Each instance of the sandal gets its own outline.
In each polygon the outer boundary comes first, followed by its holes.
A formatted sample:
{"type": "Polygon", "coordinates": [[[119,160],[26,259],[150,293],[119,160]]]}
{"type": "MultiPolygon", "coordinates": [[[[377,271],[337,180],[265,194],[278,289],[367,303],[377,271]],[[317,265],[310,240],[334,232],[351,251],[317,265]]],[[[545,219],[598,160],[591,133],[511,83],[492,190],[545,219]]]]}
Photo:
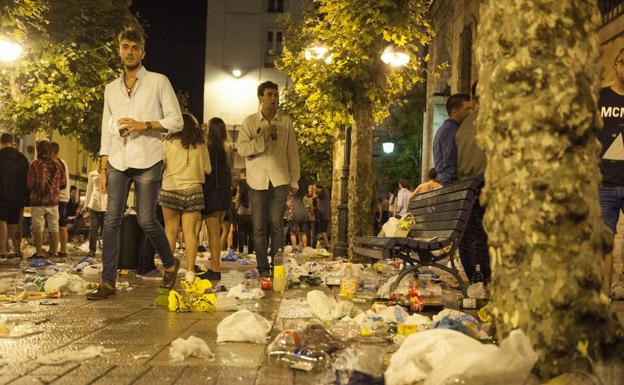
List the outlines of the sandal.
{"type": "Polygon", "coordinates": [[[174,258],[174,271],[169,272],[165,270],[163,273],[162,281],[161,286],[162,288],[166,288],[170,290],[174,288],[176,282],[178,270],[180,265],[180,261],[178,258],[174,258]]]}

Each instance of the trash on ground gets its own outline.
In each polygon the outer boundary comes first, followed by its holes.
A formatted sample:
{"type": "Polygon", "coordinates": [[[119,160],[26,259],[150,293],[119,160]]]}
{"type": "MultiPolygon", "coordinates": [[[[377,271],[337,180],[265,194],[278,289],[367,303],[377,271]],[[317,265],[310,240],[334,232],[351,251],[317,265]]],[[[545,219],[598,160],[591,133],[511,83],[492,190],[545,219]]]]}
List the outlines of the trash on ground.
{"type": "Polygon", "coordinates": [[[232,298],[237,298],[242,300],[246,300],[259,299],[264,297],[264,293],[262,289],[257,287],[251,288],[251,289],[242,284],[238,284],[230,288],[226,296],[232,298]]]}
{"type": "Polygon", "coordinates": [[[480,282],[472,284],[468,287],[467,292],[468,298],[473,298],[478,299],[487,298],[488,294],[483,282],[480,282]]]}
{"type": "Polygon", "coordinates": [[[263,317],[248,310],[240,310],[225,318],[217,325],[217,342],[249,342],[261,344],[266,343],[267,336],[271,328],[271,323],[263,317]]]}
{"type": "Polygon", "coordinates": [[[237,310],[238,306],[238,303],[235,298],[231,297],[227,297],[227,296],[221,293],[216,297],[215,310],[218,311],[226,311],[237,310]]]}
{"type": "Polygon", "coordinates": [[[190,357],[202,358],[203,359],[212,360],[216,357],[210,350],[206,342],[202,339],[194,336],[191,336],[186,339],[182,338],[178,338],[172,342],[169,351],[170,362],[182,361],[190,357]]]}
{"type": "Polygon", "coordinates": [[[477,339],[488,339],[489,337],[482,329],[478,320],[470,314],[465,313],[452,309],[445,309],[433,317],[433,323],[431,327],[433,329],[442,328],[455,330],[477,339]]]}
{"type": "Polygon", "coordinates": [[[314,314],[321,320],[325,321],[342,318],[346,316],[350,315],[353,305],[351,302],[345,301],[337,301],[333,298],[329,298],[325,293],[319,290],[313,290],[307,293],[307,301],[314,314]]]}
{"type": "Polygon", "coordinates": [[[493,385],[503,384],[510,385],[520,385],[524,383],[538,358],[528,338],[521,330],[513,330],[508,337],[501,342],[500,347],[490,344],[482,344],[474,339],[456,331],[443,329],[433,329],[408,336],[401,345],[398,351],[391,357],[390,364],[385,372],[386,385],[406,385],[425,380],[423,385],[437,385],[448,384],[450,379],[459,378],[470,384],[493,385]]]}
{"type": "Polygon", "coordinates": [[[193,284],[189,284],[185,279],[181,283],[185,293],[182,294],[175,290],[171,290],[166,294],[159,296],[156,300],[157,305],[165,306],[165,301],[170,312],[210,312],[215,310],[216,297],[212,289],[212,285],[210,281],[196,277],[193,284]],[[167,301],[163,300],[166,295],[167,301]]]}
{"type": "Polygon", "coordinates": [[[6,316],[2,316],[0,319],[0,338],[19,338],[43,332],[43,329],[37,323],[30,321],[8,321],[6,316]]]}
{"type": "Polygon", "coordinates": [[[83,349],[75,351],[57,352],[52,352],[40,357],[36,359],[36,362],[45,365],[59,365],[70,362],[80,362],[104,355],[105,354],[115,352],[117,349],[106,348],[102,346],[91,345],[83,349]]]}
{"type": "Polygon", "coordinates": [[[0,313],[17,314],[24,314],[31,313],[37,309],[37,307],[29,303],[9,303],[0,305],[0,313]]]}
{"type": "Polygon", "coordinates": [[[63,294],[84,294],[87,292],[86,283],[82,278],[75,274],[64,272],[50,277],[45,281],[44,290],[47,295],[53,298],[57,298],[63,294]]]}
{"type": "Polygon", "coordinates": [[[311,323],[306,326],[303,330],[291,329],[284,330],[277,335],[267,349],[269,361],[274,365],[281,366],[286,366],[294,369],[308,371],[315,369],[327,369],[332,363],[331,355],[343,347],[342,343],[332,336],[324,326],[319,324],[311,323]]]}

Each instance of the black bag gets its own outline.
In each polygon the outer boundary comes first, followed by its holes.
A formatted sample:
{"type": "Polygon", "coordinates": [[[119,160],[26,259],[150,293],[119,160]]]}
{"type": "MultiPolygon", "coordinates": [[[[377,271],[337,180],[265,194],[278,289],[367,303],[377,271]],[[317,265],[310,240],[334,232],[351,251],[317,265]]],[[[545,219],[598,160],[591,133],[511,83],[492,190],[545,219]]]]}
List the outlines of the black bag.
{"type": "Polygon", "coordinates": [[[120,248],[118,268],[121,269],[136,269],[138,265],[138,258],[141,242],[143,235],[143,229],[138,225],[137,216],[133,214],[127,214],[123,216],[120,234],[120,248]]]}

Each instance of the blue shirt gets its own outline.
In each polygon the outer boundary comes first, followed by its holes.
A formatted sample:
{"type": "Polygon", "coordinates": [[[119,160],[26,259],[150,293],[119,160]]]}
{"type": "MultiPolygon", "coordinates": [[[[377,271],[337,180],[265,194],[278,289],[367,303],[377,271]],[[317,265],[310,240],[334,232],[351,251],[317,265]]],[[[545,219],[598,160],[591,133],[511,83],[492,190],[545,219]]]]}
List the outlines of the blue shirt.
{"type": "Polygon", "coordinates": [[[435,168],[438,174],[438,180],[443,185],[447,185],[453,183],[457,180],[457,169],[458,161],[457,148],[455,142],[455,137],[458,131],[459,125],[457,121],[448,118],[438,129],[434,138],[433,145],[433,152],[435,168]]]}

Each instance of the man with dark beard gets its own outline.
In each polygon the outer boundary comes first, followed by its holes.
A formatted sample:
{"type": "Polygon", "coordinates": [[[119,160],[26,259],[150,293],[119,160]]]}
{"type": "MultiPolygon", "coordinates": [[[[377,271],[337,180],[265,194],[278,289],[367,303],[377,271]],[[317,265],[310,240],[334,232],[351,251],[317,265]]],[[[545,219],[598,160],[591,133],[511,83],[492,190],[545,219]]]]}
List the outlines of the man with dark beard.
{"type": "Polygon", "coordinates": [[[105,299],[115,294],[115,284],[120,252],[120,230],[130,184],[134,182],[138,223],[159,254],[164,266],[162,287],[170,289],[174,286],[180,261],[174,257],[163,228],[156,218],[156,205],[163,172],[163,148],[161,137],[163,131],[170,133],[180,131],[183,125],[182,114],[174,91],[166,76],[146,70],[141,63],[145,55],[145,40],[142,32],[135,30],[124,30],[119,36],[119,52],[124,70],[121,76],[106,86],[104,102],[100,151],[101,163],[100,192],[108,193],[107,208],[103,229],[103,263],[102,282],[97,291],[88,295],[87,299],[105,299]]]}

